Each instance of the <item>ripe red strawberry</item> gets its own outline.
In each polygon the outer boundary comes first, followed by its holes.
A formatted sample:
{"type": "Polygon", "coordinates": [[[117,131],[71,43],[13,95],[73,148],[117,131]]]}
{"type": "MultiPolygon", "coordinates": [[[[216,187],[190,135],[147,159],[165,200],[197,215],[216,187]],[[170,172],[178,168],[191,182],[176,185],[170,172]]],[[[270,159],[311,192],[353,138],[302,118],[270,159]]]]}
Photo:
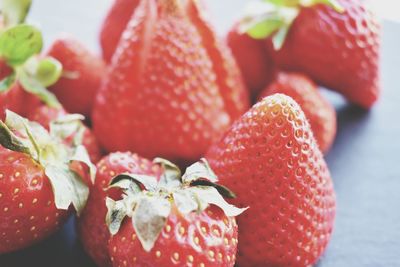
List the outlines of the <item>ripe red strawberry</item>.
{"type": "Polygon", "coordinates": [[[78,230],[80,239],[86,251],[97,264],[104,267],[111,266],[111,262],[108,250],[108,241],[110,237],[109,231],[105,223],[105,219],[107,211],[105,200],[108,194],[107,189],[113,177],[120,173],[135,173],[156,176],[157,178],[160,174],[160,168],[151,162],[132,153],[122,153],[119,152],[110,154],[102,159],[97,165],[98,172],[97,173],[95,183],[90,189],[90,194],[89,199],[81,218],[78,221],[78,230]]]}
{"type": "Polygon", "coordinates": [[[234,123],[221,141],[210,149],[207,158],[221,183],[235,190],[238,198],[232,202],[239,206],[249,206],[250,208],[246,213],[238,218],[239,230],[239,243],[238,266],[312,266],[325,250],[331,236],[335,214],[335,195],[329,171],[314,138],[307,119],[297,103],[287,96],[277,94],[265,98],[234,123]]]}
{"type": "Polygon", "coordinates": [[[252,96],[256,98],[262,89],[263,89],[272,81],[274,72],[275,72],[272,57],[267,53],[264,41],[260,40],[256,40],[252,38],[245,33],[241,33],[239,30],[238,23],[236,23],[229,32],[227,36],[227,42],[230,47],[244,77],[246,84],[252,96]]]}
{"type": "Polygon", "coordinates": [[[115,201],[109,198],[106,200],[108,209],[107,220],[112,236],[109,242],[109,251],[113,266],[170,266],[174,265],[185,266],[234,266],[237,248],[237,225],[234,217],[244,211],[225,202],[221,194],[232,195],[229,190],[216,184],[215,174],[209,169],[208,164],[204,161],[195,164],[188,168],[186,172],[182,177],[179,169],[169,162],[157,160],[162,165],[165,171],[158,184],[156,178],[134,174],[117,176],[111,184],[124,190],[124,194],[122,200],[115,201]]]}
{"type": "MultiPolygon", "coordinates": [[[[34,110],[29,114],[28,119],[39,123],[47,129],[49,129],[50,123],[55,120],[59,119],[68,114],[64,109],[60,108],[53,108],[43,105],[34,110]]],[[[84,130],[82,143],[85,147],[89,155],[92,162],[96,163],[100,160],[101,156],[100,148],[96,137],[92,131],[84,125],[84,130]]],[[[69,142],[72,142],[72,138],[69,138],[69,142]]]]}
{"type": "Polygon", "coordinates": [[[103,58],[107,63],[110,63],[119,42],[122,34],[126,27],[135,9],[138,5],[140,1],[138,0],[115,0],[104,21],[101,29],[100,36],[100,42],[102,50],[103,58]]]}
{"type": "Polygon", "coordinates": [[[195,160],[203,154],[212,142],[216,140],[228,126],[230,119],[216,81],[212,63],[202,42],[202,38],[193,23],[188,20],[186,12],[180,1],[149,0],[141,2],[125,32],[118,51],[113,61],[108,77],[98,93],[93,116],[94,129],[101,143],[108,151],[131,150],[149,158],[159,155],[171,159],[195,160]]]}
{"type": "Polygon", "coordinates": [[[335,138],[337,125],[336,124],[336,113],[334,108],[324,97],[318,90],[316,84],[304,75],[296,73],[288,73],[280,72],[276,77],[272,84],[265,89],[261,94],[259,100],[267,96],[279,93],[287,95],[294,99],[300,106],[308,119],[315,138],[322,152],[328,152],[335,138]]]}
{"type": "Polygon", "coordinates": [[[68,216],[68,211],[56,209],[53,193],[49,180],[46,176],[42,167],[25,154],[12,151],[0,146],[0,212],[2,212],[0,230],[2,234],[0,237],[0,254],[17,250],[28,246],[46,237],[56,231],[62,224],[68,216]]]}
{"type": "Polygon", "coordinates": [[[68,216],[71,203],[80,214],[88,195],[88,188],[70,166],[71,159],[77,162],[77,151],[65,146],[57,136],[50,134],[39,125],[31,123],[14,113],[7,112],[6,122],[0,122],[1,137],[0,142],[0,209],[1,215],[0,234],[0,254],[14,251],[26,247],[43,239],[57,230],[68,216]]]}
{"type": "Polygon", "coordinates": [[[106,67],[103,61],[86,48],[85,46],[75,39],[70,36],[62,36],[55,40],[47,53],[51,56],[60,61],[63,66],[64,75],[53,85],[48,89],[55,94],[68,112],[82,114],[85,116],[90,116],[94,99],[102,80],[106,73],[106,67]]]}
{"type": "Polygon", "coordinates": [[[203,0],[191,0],[187,2],[187,9],[191,20],[202,37],[202,42],[207,51],[212,61],[214,73],[216,74],[216,80],[225,104],[226,109],[233,120],[239,117],[247,111],[249,107],[249,96],[241,73],[239,67],[226,43],[221,39],[217,35],[208,17],[208,11],[203,0]]]}
{"type": "MultiPolygon", "coordinates": [[[[375,16],[367,9],[363,0],[348,0],[326,1],[330,6],[315,0],[310,2],[310,7],[304,7],[296,1],[291,9],[300,12],[293,22],[282,47],[278,52],[273,50],[270,40],[267,41],[270,52],[273,56],[278,66],[288,70],[305,73],[320,84],[343,94],[348,100],[365,108],[370,108],[380,96],[380,76],[379,69],[380,47],[380,25],[375,16]],[[331,6],[337,7],[335,11],[331,6]]],[[[282,30],[289,26],[283,22],[282,30]]],[[[275,10],[281,10],[280,6],[275,10]]],[[[277,34],[278,37],[285,34],[277,34]]]]}

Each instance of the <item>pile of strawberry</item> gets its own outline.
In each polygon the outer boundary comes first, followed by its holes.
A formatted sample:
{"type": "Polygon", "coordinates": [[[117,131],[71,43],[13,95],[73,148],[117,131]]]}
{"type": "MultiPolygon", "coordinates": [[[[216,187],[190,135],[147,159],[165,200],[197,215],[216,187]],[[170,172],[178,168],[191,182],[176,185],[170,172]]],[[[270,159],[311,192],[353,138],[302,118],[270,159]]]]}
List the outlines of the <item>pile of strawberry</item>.
{"type": "Polygon", "coordinates": [[[24,23],[31,0],[3,0],[0,9],[0,254],[19,250],[38,242],[56,231],[71,214],[77,214],[77,230],[85,250],[99,266],[296,266],[310,266],[316,263],[325,250],[332,234],[336,208],[335,194],[330,174],[323,155],[332,145],[336,132],[336,115],[333,107],[318,90],[317,84],[341,93],[349,101],[369,109],[379,97],[379,24],[361,0],[261,0],[251,5],[242,20],[234,25],[225,42],[216,34],[202,0],[116,0],[104,22],[101,33],[102,60],[69,35],[65,35],[55,40],[46,53],[42,51],[43,42],[41,32],[34,26],[24,23]],[[170,160],[187,167],[184,173],[170,160]]]}

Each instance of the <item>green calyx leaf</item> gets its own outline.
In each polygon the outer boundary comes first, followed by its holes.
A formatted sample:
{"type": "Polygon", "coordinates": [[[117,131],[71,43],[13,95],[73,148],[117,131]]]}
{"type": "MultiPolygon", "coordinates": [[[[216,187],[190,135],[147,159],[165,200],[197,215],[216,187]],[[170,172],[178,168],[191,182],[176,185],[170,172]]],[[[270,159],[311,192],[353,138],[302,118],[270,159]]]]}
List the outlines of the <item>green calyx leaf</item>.
{"type": "Polygon", "coordinates": [[[64,142],[63,136],[58,136],[57,132],[49,132],[39,124],[28,120],[10,111],[6,111],[6,118],[5,122],[0,121],[0,144],[5,147],[14,151],[21,152],[30,155],[36,162],[42,166],[52,186],[55,200],[55,204],[58,209],[68,209],[71,204],[75,207],[78,215],[82,212],[87,200],[89,192],[81,177],[70,168],[70,161],[79,161],[89,166],[92,179],[95,174],[95,170],[94,166],[90,161],[86,151],[82,146],[74,147],[67,146],[64,142]]]}
{"type": "Polygon", "coordinates": [[[63,68],[61,63],[56,59],[52,57],[45,57],[43,58],[34,58],[36,62],[35,61],[36,65],[34,71],[34,75],[36,78],[36,80],[40,82],[44,87],[48,87],[54,85],[59,79],[61,77],[63,68]]]}
{"type": "Polygon", "coordinates": [[[17,74],[18,80],[21,84],[25,91],[35,95],[50,107],[59,108],[61,108],[61,105],[54,94],[47,90],[45,86],[39,81],[35,75],[35,74],[30,73],[29,68],[28,68],[21,67],[17,69],[17,74]]]}
{"type": "Polygon", "coordinates": [[[178,167],[170,162],[159,158],[156,158],[153,163],[159,164],[165,170],[157,184],[157,177],[138,174],[120,174],[113,178],[110,184],[111,188],[118,188],[122,189],[124,193],[121,200],[115,201],[108,198],[107,203],[108,211],[106,221],[110,231],[113,235],[117,233],[123,220],[127,216],[132,218],[133,226],[143,247],[146,251],[150,251],[153,247],[167,220],[173,205],[179,213],[185,216],[193,212],[201,213],[211,205],[215,205],[223,210],[226,216],[237,216],[247,209],[241,209],[229,204],[224,200],[223,196],[230,197],[234,197],[234,193],[225,187],[217,184],[218,178],[212,170],[207,161],[203,159],[187,168],[185,173],[182,176],[178,167]]]}
{"type": "Polygon", "coordinates": [[[242,20],[239,27],[239,32],[245,32],[254,39],[264,39],[272,36],[272,41],[275,49],[278,50],[282,47],[292,24],[297,17],[302,7],[311,7],[318,4],[325,4],[330,6],[338,12],[343,12],[344,10],[338,3],[336,0],[264,0],[259,2],[253,2],[247,7],[245,15],[242,20]]]}
{"type": "Polygon", "coordinates": [[[16,79],[16,77],[15,73],[12,73],[12,74],[6,77],[0,81],[0,93],[8,92],[7,91],[11,88],[14,83],[16,79]]]}
{"type": "MultiPolygon", "coordinates": [[[[300,6],[305,7],[311,7],[315,5],[322,4],[329,6],[335,10],[336,12],[341,13],[345,11],[345,9],[341,6],[337,0],[298,0],[300,6]]],[[[295,2],[294,0],[293,2],[295,2]]]]}
{"type": "Polygon", "coordinates": [[[39,53],[41,51],[43,44],[43,40],[41,32],[37,28],[33,26],[24,24],[21,24],[7,29],[0,34],[0,56],[4,58],[10,66],[18,66],[24,63],[32,56],[39,53]]]}
{"type": "Polygon", "coordinates": [[[0,7],[1,13],[3,17],[4,23],[6,27],[14,26],[16,25],[24,22],[27,15],[31,6],[31,0],[2,0],[1,3],[0,7]]]}

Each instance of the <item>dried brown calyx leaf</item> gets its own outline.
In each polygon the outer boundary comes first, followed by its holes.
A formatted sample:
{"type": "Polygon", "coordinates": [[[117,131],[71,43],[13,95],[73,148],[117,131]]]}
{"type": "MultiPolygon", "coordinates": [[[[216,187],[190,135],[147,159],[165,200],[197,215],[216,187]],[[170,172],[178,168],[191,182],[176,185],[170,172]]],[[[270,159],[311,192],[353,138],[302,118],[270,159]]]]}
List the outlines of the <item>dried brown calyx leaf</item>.
{"type": "Polygon", "coordinates": [[[203,159],[187,168],[183,176],[177,166],[167,160],[156,158],[153,163],[160,164],[164,171],[158,182],[156,177],[145,175],[123,173],[113,178],[109,186],[113,188],[118,187],[124,192],[121,200],[115,201],[108,198],[106,202],[108,210],[106,222],[112,235],[117,233],[125,217],[130,217],[136,233],[143,247],[146,251],[150,251],[153,247],[166,222],[173,207],[184,216],[194,212],[201,213],[211,205],[217,206],[224,212],[226,216],[232,217],[240,215],[246,208],[242,209],[234,206],[226,202],[224,197],[234,197],[234,193],[227,188],[217,184],[218,178],[210,167],[207,161],[203,159]]]}

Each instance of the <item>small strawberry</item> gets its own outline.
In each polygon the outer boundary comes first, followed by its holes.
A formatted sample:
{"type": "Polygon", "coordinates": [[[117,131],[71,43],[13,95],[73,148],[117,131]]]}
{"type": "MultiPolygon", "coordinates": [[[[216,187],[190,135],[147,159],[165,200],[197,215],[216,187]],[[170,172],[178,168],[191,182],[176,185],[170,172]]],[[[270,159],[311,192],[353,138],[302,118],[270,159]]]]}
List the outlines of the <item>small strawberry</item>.
{"type": "Polygon", "coordinates": [[[86,251],[97,264],[97,265],[105,267],[111,266],[111,260],[108,251],[108,242],[110,234],[105,221],[107,210],[105,203],[106,197],[109,193],[107,190],[112,179],[119,173],[135,173],[143,175],[148,175],[158,177],[161,172],[159,167],[151,162],[132,153],[121,153],[120,152],[110,154],[102,159],[97,165],[98,172],[96,176],[95,183],[90,189],[89,199],[82,215],[78,220],[78,230],[80,239],[86,251]]]}
{"type": "Polygon", "coordinates": [[[330,148],[335,138],[337,125],[336,124],[336,113],[334,108],[324,97],[319,91],[315,83],[306,76],[301,74],[279,72],[272,84],[265,89],[261,94],[259,100],[267,96],[279,93],[287,95],[294,99],[300,106],[308,119],[315,138],[322,152],[326,153],[330,148]]]}
{"type": "Polygon", "coordinates": [[[55,40],[47,53],[50,56],[60,61],[63,66],[64,74],[56,83],[48,89],[53,92],[68,112],[82,114],[88,117],[90,116],[94,99],[102,79],[106,73],[106,67],[103,61],[98,57],[89,51],[85,46],[75,39],[70,36],[62,36],[55,40]]]}
{"type": "Polygon", "coordinates": [[[272,81],[274,72],[274,66],[272,58],[267,52],[266,50],[264,41],[260,40],[256,40],[252,38],[245,33],[242,33],[239,28],[238,23],[236,23],[229,32],[226,38],[228,43],[239,66],[251,95],[255,98],[260,92],[263,89],[272,81]]]}
{"type": "Polygon", "coordinates": [[[287,96],[277,94],[263,99],[232,125],[221,141],[210,149],[207,158],[221,183],[236,191],[238,198],[232,202],[239,206],[250,206],[248,212],[238,218],[239,230],[239,243],[238,266],[312,266],[323,253],[329,241],[332,232],[335,214],[335,194],[329,171],[316,143],[306,117],[297,103],[287,96]]]}
{"type": "Polygon", "coordinates": [[[8,110],[5,122],[0,121],[0,209],[1,215],[0,234],[0,254],[10,252],[24,248],[43,239],[57,230],[69,215],[69,210],[71,203],[79,215],[82,211],[88,196],[89,190],[83,181],[83,177],[79,176],[71,164],[84,163],[88,165],[93,177],[94,171],[83,146],[70,147],[65,145],[59,135],[63,130],[63,126],[54,127],[50,133],[38,124],[27,120],[8,110]]]}
{"type": "Polygon", "coordinates": [[[233,193],[226,188],[216,184],[217,178],[204,160],[189,167],[183,175],[177,167],[168,161],[160,159],[155,159],[155,163],[161,164],[164,170],[158,183],[156,177],[137,174],[122,174],[114,178],[111,183],[111,187],[121,188],[124,192],[122,199],[115,201],[110,198],[106,200],[108,211],[106,220],[112,236],[109,242],[109,251],[113,266],[170,266],[174,265],[185,266],[234,266],[237,248],[237,225],[234,217],[242,213],[245,209],[239,209],[227,203],[221,195],[232,197],[233,193]]]}
{"type": "Polygon", "coordinates": [[[188,20],[188,15],[181,1],[143,0],[134,14],[123,36],[107,77],[98,93],[93,114],[93,124],[95,132],[100,142],[108,151],[131,150],[149,158],[159,155],[171,159],[193,161],[200,157],[228,126],[231,120],[218,87],[212,63],[202,42],[202,38],[193,23],[188,20]]]}
{"type": "Polygon", "coordinates": [[[192,22],[196,27],[202,38],[202,42],[212,62],[214,72],[216,75],[216,81],[218,85],[225,104],[225,108],[233,121],[247,111],[249,107],[249,96],[241,73],[238,65],[225,41],[219,38],[216,33],[215,30],[208,17],[209,12],[204,4],[204,0],[189,0],[187,3],[187,11],[192,22]]]}
{"type": "MultiPolygon", "coordinates": [[[[52,122],[64,119],[62,118],[69,115],[64,109],[60,108],[54,108],[44,105],[42,105],[31,112],[28,117],[31,121],[37,122],[48,130],[52,122]]],[[[96,137],[92,131],[87,127],[82,124],[83,130],[84,128],[82,139],[82,144],[87,150],[89,155],[92,162],[97,163],[101,157],[101,153],[99,145],[96,137]]],[[[69,144],[74,140],[70,135],[67,139],[69,144]]]]}
{"type": "Polygon", "coordinates": [[[306,74],[318,83],[342,94],[350,101],[365,108],[369,108],[379,99],[380,87],[379,60],[380,56],[380,25],[373,13],[368,10],[363,0],[335,0],[321,1],[317,0],[307,1],[296,0],[289,1],[265,1],[263,6],[259,8],[250,24],[254,26],[249,32],[253,37],[262,38],[271,35],[274,44],[279,50],[274,49],[270,39],[267,40],[269,50],[278,66],[287,70],[298,71],[306,74]]]}
{"type": "Polygon", "coordinates": [[[107,63],[110,63],[119,42],[122,34],[126,27],[135,9],[139,5],[140,0],[114,0],[114,2],[106,17],[103,22],[100,34],[100,42],[102,50],[103,58],[107,63]]]}

